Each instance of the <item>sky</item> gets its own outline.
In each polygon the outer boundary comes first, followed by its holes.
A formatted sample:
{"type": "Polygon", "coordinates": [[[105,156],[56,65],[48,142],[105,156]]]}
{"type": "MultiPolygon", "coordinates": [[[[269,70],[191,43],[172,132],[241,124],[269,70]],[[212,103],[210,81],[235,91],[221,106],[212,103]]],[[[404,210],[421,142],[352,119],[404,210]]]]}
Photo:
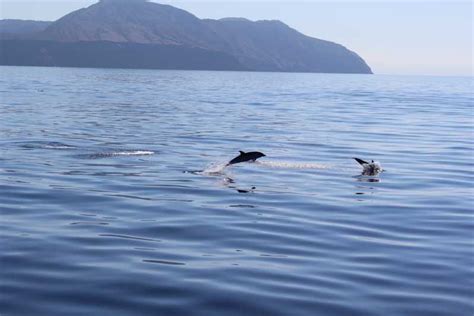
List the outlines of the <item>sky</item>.
{"type": "MultiPolygon", "coordinates": [[[[474,42],[473,35],[473,0],[467,0],[346,0],[298,0],[294,1],[266,0],[160,0],[152,2],[166,3],[188,11],[200,18],[244,17],[251,20],[278,19],[306,35],[339,43],[359,54],[377,74],[438,75],[473,75],[474,42]]],[[[0,0],[0,19],[25,19],[53,21],[74,10],[92,5],[97,0],[0,0]]]]}

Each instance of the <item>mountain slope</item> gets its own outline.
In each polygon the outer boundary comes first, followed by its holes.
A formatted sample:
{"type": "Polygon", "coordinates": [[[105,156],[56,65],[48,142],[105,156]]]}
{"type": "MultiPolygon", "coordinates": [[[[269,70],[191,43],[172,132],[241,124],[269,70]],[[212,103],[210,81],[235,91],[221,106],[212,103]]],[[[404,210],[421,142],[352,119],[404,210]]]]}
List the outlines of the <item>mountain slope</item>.
{"type": "Polygon", "coordinates": [[[260,21],[254,22],[244,19],[229,18],[218,20],[206,20],[207,23],[225,44],[222,49],[238,58],[240,62],[255,70],[269,71],[324,72],[371,73],[370,67],[355,53],[338,44],[309,37],[302,34],[279,21],[260,21]]]}
{"type": "Polygon", "coordinates": [[[91,42],[67,42],[32,40],[0,40],[0,65],[70,67],[107,68],[161,69],[204,70],[234,70],[239,71],[246,70],[234,57],[221,52],[214,52],[199,48],[171,45],[105,42],[101,41],[91,42]]]}
{"type": "Polygon", "coordinates": [[[21,38],[32,37],[34,34],[45,30],[52,22],[40,21],[21,20],[9,19],[4,20],[0,20],[0,39],[15,38],[21,38]]]}
{"type": "Polygon", "coordinates": [[[214,36],[202,21],[193,15],[185,11],[171,6],[148,2],[143,0],[103,0],[87,8],[75,11],[67,15],[50,25],[41,35],[43,39],[67,42],[86,41],[100,41],[145,43],[171,45],[185,45],[199,47],[205,47],[212,43],[214,36]]]}
{"type": "Polygon", "coordinates": [[[42,21],[21,20],[9,19],[4,20],[0,20],[0,33],[19,34],[31,33],[40,32],[46,29],[49,25],[54,22],[42,21]]]}
{"type": "MultiPolygon", "coordinates": [[[[254,22],[240,18],[229,18],[218,20],[202,20],[185,11],[171,6],[154,3],[143,0],[101,0],[100,2],[83,9],[72,12],[53,23],[35,35],[26,38],[50,42],[66,43],[107,42],[130,44],[163,45],[175,46],[175,48],[198,48],[209,53],[209,57],[216,52],[233,58],[229,64],[235,70],[234,62],[238,63],[242,69],[262,71],[309,72],[347,73],[371,73],[369,66],[355,53],[338,44],[309,37],[302,34],[279,21],[260,21],[254,22]]],[[[64,47],[57,52],[66,52],[69,48],[64,47]]],[[[177,54],[176,59],[190,54],[177,54]]],[[[141,56],[126,55],[132,58],[141,58],[141,56]]],[[[142,47],[139,51],[144,52],[146,48],[142,47]]],[[[155,64],[150,61],[150,66],[155,64]]],[[[156,58],[160,58],[159,53],[156,58]]]]}

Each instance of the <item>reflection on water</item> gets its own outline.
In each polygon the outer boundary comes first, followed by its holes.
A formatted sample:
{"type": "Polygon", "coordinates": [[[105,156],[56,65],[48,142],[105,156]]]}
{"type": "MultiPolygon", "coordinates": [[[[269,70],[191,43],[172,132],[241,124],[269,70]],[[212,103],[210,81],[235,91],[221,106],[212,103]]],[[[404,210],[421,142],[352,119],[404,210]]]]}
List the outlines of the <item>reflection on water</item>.
{"type": "Polygon", "coordinates": [[[361,175],[357,175],[359,176],[355,176],[353,177],[357,179],[357,181],[362,182],[379,182],[382,180],[378,177],[370,176],[361,175]]]}
{"type": "Polygon", "coordinates": [[[472,240],[473,222],[472,97],[469,78],[403,77],[342,75],[34,68],[2,67],[0,109],[0,268],[0,315],[323,315],[327,316],[356,315],[468,315],[472,313],[472,240]],[[351,157],[379,160],[389,171],[370,177],[360,175],[362,169],[351,157]],[[266,152],[257,162],[225,166],[238,150],[266,152]]]}

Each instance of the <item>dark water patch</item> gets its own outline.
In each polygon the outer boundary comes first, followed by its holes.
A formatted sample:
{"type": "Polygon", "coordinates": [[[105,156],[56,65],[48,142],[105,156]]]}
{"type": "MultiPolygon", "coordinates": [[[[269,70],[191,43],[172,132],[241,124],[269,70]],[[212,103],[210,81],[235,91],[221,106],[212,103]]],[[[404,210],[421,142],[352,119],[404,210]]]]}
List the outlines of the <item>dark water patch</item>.
{"type": "Polygon", "coordinates": [[[81,216],[90,217],[96,217],[97,215],[98,214],[93,214],[83,213],[78,214],[81,216]]]}
{"type": "Polygon", "coordinates": [[[214,104],[231,105],[237,104],[237,102],[230,101],[224,100],[199,100],[200,103],[214,104]]]}
{"type": "Polygon", "coordinates": [[[152,201],[154,199],[150,198],[143,197],[131,195],[119,194],[110,194],[110,196],[119,197],[130,199],[135,199],[148,201],[152,201]]]}
{"type": "Polygon", "coordinates": [[[107,222],[86,222],[82,221],[84,222],[73,222],[69,224],[72,225],[92,225],[105,226],[111,224],[107,222]]]}
{"type": "Polygon", "coordinates": [[[260,254],[259,256],[261,257],[276,258],[288,258],[288,256],[282,255],[265,254],[260,254]]]}
{"type": "Polygon", "coordinates": [[[130,177],[143,177],[147,176],[141,173],[123,172],[97,172],[92,175],[97,176],[113,176],[130,177]]]}
{"type": "Polygon", "coordinates": [[[143,259],[142,261],[146,263],[164,264],[167,265],[186,265],[185,263],[173,261],[160,260],[152,259],[143,259]]]}
{"type": "Polygon", "coordinates": [[[237,204],[235,205],[229,205],[230,208],[255,208],[255,206],[254,205],[242,204],[237,204]]]}
{"type": "Polygon", "coordinates": [[[253,193],[254,192],[253,190],[237,189],[236,190],[237,192],[243,194],[253,193]]]}

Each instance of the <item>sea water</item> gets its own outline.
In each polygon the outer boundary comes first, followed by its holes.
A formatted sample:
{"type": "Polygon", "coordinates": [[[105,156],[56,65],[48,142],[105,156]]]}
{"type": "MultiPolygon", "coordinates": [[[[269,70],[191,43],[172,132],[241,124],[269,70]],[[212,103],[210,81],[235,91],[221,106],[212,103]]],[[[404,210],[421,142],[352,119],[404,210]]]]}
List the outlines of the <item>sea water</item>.
{"type": "Polygon", "coordinates": [[[365,75],[307,74],[0,67],[0,315],[323,315],[328,316],[473,315],[473,183],[474,179],[472,78],[365,75]],[[379,161],[385,171],[376,177],[363,177],[353,157],[379,161]],[[240,150],[266,153],[258,162],[225,166],[240,150]]]}

